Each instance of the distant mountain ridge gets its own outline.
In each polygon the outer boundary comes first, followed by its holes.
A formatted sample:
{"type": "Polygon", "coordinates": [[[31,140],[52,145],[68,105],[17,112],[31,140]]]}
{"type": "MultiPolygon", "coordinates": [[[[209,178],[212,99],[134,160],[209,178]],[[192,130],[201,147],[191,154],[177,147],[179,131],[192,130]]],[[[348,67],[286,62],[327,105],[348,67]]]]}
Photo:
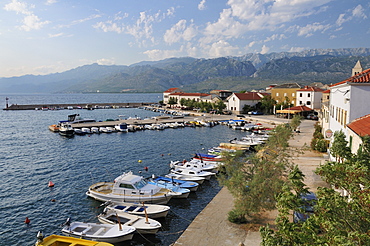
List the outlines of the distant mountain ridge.
{"type": "Polygon", "coordinates": [[[235,91],[241,90],[260,89],[271,83],[296,82],[307,84],[314,82],[320,82],[326,84],[335,83],[348,78],[351,74],[351,69],[359,59],[364,69],[370,68],[370,48],[343,48],[341,49],[315,49],[298,52],[284,52],[264,54],[251,53],[238,57],[223,57],[211,59],[199,59],[190,57],[170,58],[158,61],[143,61],[129,66],[119,65],[108,66],[95,64],[81,66],[64,72],[45,75],[27,75],[18,77],[0,78],[0,90],[4,93],[80,93],[107,92],[161,92],[172,87],[180,87],[187,91],[208,92],[213,89],[227,89],[235,91]]]}

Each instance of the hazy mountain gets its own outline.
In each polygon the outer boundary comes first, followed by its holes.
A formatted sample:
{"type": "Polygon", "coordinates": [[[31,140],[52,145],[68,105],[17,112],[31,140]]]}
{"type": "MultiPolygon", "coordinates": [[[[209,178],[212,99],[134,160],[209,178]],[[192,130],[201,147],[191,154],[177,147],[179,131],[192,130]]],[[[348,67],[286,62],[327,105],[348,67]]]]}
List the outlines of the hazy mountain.
{"type": "Polygon", "coordinates": [[[116,65],[108,66],[94,64],[82,66],[60,73],[38,76],[30,75],[7,78],[0,78],[0,89],[2,93],[10,92],[15,93],[32,92],[63,93],[116,92],[161,92],[172,87],[180,87],[187,91],[202,91],[206,92],[213,89],[229,89],[234,91],[256,89],[260,89],[271,83],[298,82],[305,84],[309,84],[313,82],[321,82],[325,84],[334,83],[344,80],[351,75],[351,70],[359,59],[364,69],[370,68],[370,48],[352,48],[350,49],[316,49],[299,52],[285,52],[265,54],[250,53],[240,57],[224,57],[212,59],[198,59],[189,57],[173,58],[152,62],[141,62],[127,66],[116,65]]]}

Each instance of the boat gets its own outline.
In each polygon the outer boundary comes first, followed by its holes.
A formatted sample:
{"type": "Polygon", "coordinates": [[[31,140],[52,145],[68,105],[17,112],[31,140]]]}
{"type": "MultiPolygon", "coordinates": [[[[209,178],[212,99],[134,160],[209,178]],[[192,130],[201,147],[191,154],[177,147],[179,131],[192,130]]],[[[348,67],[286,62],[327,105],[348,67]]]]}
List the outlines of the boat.
{"type": "Polygon", "coordinates": [[[120,132],[128,132],[128,128],[126,123],[121,123],[119,124],[118,124],[114,126],[115,130],[119,131],[120,132]]]}
{"type": "Polygon", "coordinates": [[[174,198],[187,198],[190,194],[190,190],[185,188],[183,188],[175,184],[166,182],[164,181],[155,181],[151,179],[151,180],[148,181],[149,184],[151,184],[164,188],[169,189],[175,192],[180,193],[180,194],[173,197],[174,198]]]}
{"type": "Polygon", "coordinates": [[[118,177],[112,182],[101,182],[91,185],[86,193],[89,196],[97,200],[102,201],[106,201],[110,200],[113,202],[132,202],[156,204],[165,204],[174,196],[179,194],[168,189],[163,188],[150,184],[141,176],[135,175],[131,172],[127,172],[118,177]]]}
{"type": "Polygon", "coordinates": [[[195,182],[199,184],[202,184],[205,180],[205,178],[203,177],[197,177],[184,175],[180,174],[170,173],[165,175],[166,178],[175,179],[183,180],[184,181],[195,182]]]}
{"type": "Polygon", "coordinates": [[[97,127],[91,127],[91,133],[100,133],[99,128],[97,127]]]}
{"type": "Polygon", "coordinates": [[[83,129],[78,128],[74,128],[74,131],[76,135],[84,135],[87,133],[81,130],[83,129]]]}
{"type": "Polygon", "coordinates": [[[189,190],[194,192],[195,191],[198,189],[199,185],[197,182],[181,180],[179,179],[170,178],[162,176],[154,176],[153,174],[152,179],[155,181],[162,181],[170,183],[176,184],[183,188],[189,189],[189,190]]]}
{"type": "Polygon", "coordinates": [[[98,242],[85,239],[76,238],[72,237],[57,235],[53,234],[44,238],[44,237],[41,232],[38,232],[37,237],[37,241],[34,246],[114,246],[113,244],[105,242],[98,242]]]}
{"type": "Polygon", "coordinates": [[[161,223],[153,219],[146,217],[139,216],[131,214],[121,211],[115,209],[113,210],[106,207],[100,215],[98,215],[98,219],[101,223],[110,224],[116,224],[121,223],[119,224],[125,225],[132,226],[136,228],[136,232],[140,234],[154,234],[158,232],[158,231],[161,227],[161,223]]]}
{"type": "Polygon", "coordinates": [[[131,214],[145,217],[147,215],[148,217],[153,219],[158,218],[166,217],[170,209],[170,207],[165,205],[151,204],[126,203],[114,203],[110,201],[108,201],[104,203],[100,206],[105,206],[111,210],[117,210],[131,214]]]}
{"type": "Polygon", "coordinates": [[[53,125],[49,125],[49,127],[48,127],[50,131],[56,132],[60,132],[59,131],[60,126],[57,124],[51,124],[53,125]]]}
{"type": "Polygon", "coordinates": [[[86,127],[82,127],[84,128],[81,128],[81,131],[87,133],[85,134],[90,134],[91,133],[91,129],[86,127]]]}
{"type": "Polygon", "coordinates": [[[60,121],[59,128],[59,134],[63,136],[72,136],[76,133],[75,132],[73,128],[69,122],[67,121],[60,121]]]}
{"type": "Polygon", "coordinates": [[[106,128],[109,133],[114,132],[116,131],[114,127],[107,126],[106,128]]]}
{"type": "Polygon", "coordinates": [[[202,169],[190,168],[177,168],[177,167],[173,169],[172,168],[170,172],[176,174],[180,174],[185,176],[196,177],[201,177],[207,179],[205,180],[210,180],[211,177],[215,175],[215,173],[204,171],[200,170],[202,169]]]}
{"type": "Polygon", "coordinates": [[[170,163],[170,167],[173,168],[182,168],[180,169],[189,168],[194,168],[209,172],[217,173],[219,165],[218,166],[217,162],[207,163],[200,160],[194,159],[190,161],[183,160],[185,161],[171,161],[170,163]]]}
{"type": "Polygon", "coordinates": [[[111,133],[112,132],[110,128],[109,130],[107,127],[100,127],[99,130],[99,132],[106,133],[111,133]]]}
{"type": "Polygon", "coordinates": [[[104,242],[115,243],[131,240],[135,231],[136,231],[135,227],[126,225],[118,224],[108,224],[88,223],[73,221],[72,223],[68,217],[65,225],[62,229],[62,233],[65,235],[78,238],[82,238],[91,240],[96,241],[100,241],[104,242]]]}

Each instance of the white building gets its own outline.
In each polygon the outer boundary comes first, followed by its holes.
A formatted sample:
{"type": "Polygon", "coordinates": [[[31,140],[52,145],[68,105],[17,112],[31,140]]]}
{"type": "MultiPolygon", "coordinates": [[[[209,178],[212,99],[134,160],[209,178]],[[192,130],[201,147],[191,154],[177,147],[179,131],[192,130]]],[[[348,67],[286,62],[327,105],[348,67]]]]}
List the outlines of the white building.
{"type": "Polygon", "coordinates": [[[245,105],[254,106],[265,96],[270,94],[268,93],[251,92],[247,92],[245,93],[234,93],[226,99],[227,101],[227,110],[228,110],[234,113],[238,114],[242,112],[245,105]]]}
{"type": "Polygon", "coordinates": [[[163,92],[163,103],[166,104],[168,103],[170,95],[169,97],[169,95],[173,93],[182,92],[182,90],[178,88],[171,88],[163,92]]]}
{"type": "Polygon", "coordinates": [[[318,111],[321,109],[321,105],[322,93],[324,90],[317,87],[315,87],[305,86],[305,87],[296,91],[296,106],[306,106],[314,110],[318,111]]]}

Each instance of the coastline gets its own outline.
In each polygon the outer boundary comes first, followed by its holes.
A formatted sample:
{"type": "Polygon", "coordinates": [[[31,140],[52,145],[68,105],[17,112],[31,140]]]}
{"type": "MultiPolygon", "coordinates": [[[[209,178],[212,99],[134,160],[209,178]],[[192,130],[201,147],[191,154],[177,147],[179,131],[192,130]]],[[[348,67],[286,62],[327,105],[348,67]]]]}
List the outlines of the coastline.
{"type": "MultiPolygon", "coordinates": [[[[233,208],[233,198],[225,186],[202,211],[198,215],[173,245],[174,246],[180,246],[201,245],[205,246],[224,245],[240,245],[257,246],[261,244],[262,240],[259,230],[259,225],[238,225],[232,223],[227,220],[228,212],[233,208]]],[[[305,175],[305,183],[314,192],[318,187],[327,185],[314,171],[321,163],[327,160],[327,154],[314,152],[309,149],[310,144],[314,130],[314,125],[317,121],[303,120],[300,126],[301,132],[295,134],[289,141],[290,150],[302,150],[292,157],[292,162],[297,165],[305,175]]],[[[251,120],[271,124],[279,124],[288,123],[287,119],[282,119],[271,116],[259,116],[257,117],[247,117],[251,120]]],[[[277,214],[277,210],[263,212],[263,221],[260,225],[269,224],[273,224],[277,214]]]]}

